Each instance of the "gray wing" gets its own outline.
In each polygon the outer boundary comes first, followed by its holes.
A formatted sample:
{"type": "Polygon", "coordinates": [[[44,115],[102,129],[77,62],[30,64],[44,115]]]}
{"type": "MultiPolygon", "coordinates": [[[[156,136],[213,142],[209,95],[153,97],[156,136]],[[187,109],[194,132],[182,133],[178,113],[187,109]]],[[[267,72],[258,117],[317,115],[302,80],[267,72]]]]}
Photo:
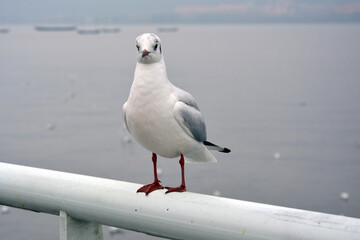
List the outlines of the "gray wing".
{"type": "Polygon", "coordinates": [[[207,136],[206,131],[206,127],[204,119],[195,100],[192,95],[178,88],[174,87],[173,93],[178,101],[175,103],[174,110],[174,114],[175,118],[183,129],[191,136],[197,141],[202,142],[206,140],[207,136]]]}

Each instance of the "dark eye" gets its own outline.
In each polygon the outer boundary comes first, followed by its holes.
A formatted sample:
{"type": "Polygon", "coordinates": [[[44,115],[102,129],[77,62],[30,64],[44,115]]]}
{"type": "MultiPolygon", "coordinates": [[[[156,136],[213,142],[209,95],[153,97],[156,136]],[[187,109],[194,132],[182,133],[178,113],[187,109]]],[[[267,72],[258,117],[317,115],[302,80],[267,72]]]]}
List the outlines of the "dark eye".
{"type": "Polygon", "coordinates": [[[138,45],[136,45],[136,47],[138,50],[139,51],[140,50],[140,46],[138,45]]]}
{"type": "Polygon", "coordinates": [[[154,51],[156,51],[158,47],[158,44],[155,44],[154,49],[154,51]]]}

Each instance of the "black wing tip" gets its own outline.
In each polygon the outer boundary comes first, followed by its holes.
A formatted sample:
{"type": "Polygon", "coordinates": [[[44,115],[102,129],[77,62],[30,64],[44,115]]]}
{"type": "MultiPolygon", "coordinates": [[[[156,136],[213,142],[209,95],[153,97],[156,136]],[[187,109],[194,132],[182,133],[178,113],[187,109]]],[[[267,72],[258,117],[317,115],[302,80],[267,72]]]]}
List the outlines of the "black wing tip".
{"type": "Polygon", "coordinates": [[[203,140],[204,145],[211,146],[218,146],[214,144],[205,140],[204,142],[203,140]]]}
{"type": "Polygon", "coordinates": [[[226,153],[230,153],[232,151],[230,149],[226,148],[225,148],[221,151],[220,152],[226,153]]]}
{"type": "MultiPolygon", "coordinates": [[[[218,148],[220,148],[220,147],[212,143],[207,141],[203,141],[204,145],[210,146],[214,146],[218,148]]],[[[219,152],[228,153],[232,152],[231,151],[231,150],[227,148],[223,148],[222,150],[219,150],[219,152]]]]}

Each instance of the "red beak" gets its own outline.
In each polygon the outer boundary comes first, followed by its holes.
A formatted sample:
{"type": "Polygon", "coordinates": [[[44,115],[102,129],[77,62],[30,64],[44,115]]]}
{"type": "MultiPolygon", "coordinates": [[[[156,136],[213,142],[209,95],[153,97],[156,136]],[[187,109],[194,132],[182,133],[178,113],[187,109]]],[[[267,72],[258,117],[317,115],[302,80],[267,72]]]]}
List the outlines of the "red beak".
{"type": "Polygon", "coordinates": [[[149,56],[147,55],[151,52],[148,52],[145,48],[142,53],[142,57],[149,56]]]}

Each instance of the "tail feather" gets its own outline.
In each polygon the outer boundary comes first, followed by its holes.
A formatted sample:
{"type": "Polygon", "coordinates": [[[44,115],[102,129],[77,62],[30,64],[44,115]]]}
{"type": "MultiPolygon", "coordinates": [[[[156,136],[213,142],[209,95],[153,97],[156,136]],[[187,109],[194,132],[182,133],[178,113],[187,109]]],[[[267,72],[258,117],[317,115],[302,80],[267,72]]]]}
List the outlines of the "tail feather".
{"type": "Polygon", "coordinates": [[[185,157],[185,161],[188,162],[196,163],[199,162],[217,162],[216,158],[214,157],[206,147],[202,146],[196,150],[191,152],[184,155],[185,157]]]}
{"type": "Polygon", "coordinates": [[[210,150],[216,150],[220,152],[228,153],[232,151],[231,150],[227,148],[221,147],[212,143],[207,141],[203,141],[204,145],[210,150]]]}

